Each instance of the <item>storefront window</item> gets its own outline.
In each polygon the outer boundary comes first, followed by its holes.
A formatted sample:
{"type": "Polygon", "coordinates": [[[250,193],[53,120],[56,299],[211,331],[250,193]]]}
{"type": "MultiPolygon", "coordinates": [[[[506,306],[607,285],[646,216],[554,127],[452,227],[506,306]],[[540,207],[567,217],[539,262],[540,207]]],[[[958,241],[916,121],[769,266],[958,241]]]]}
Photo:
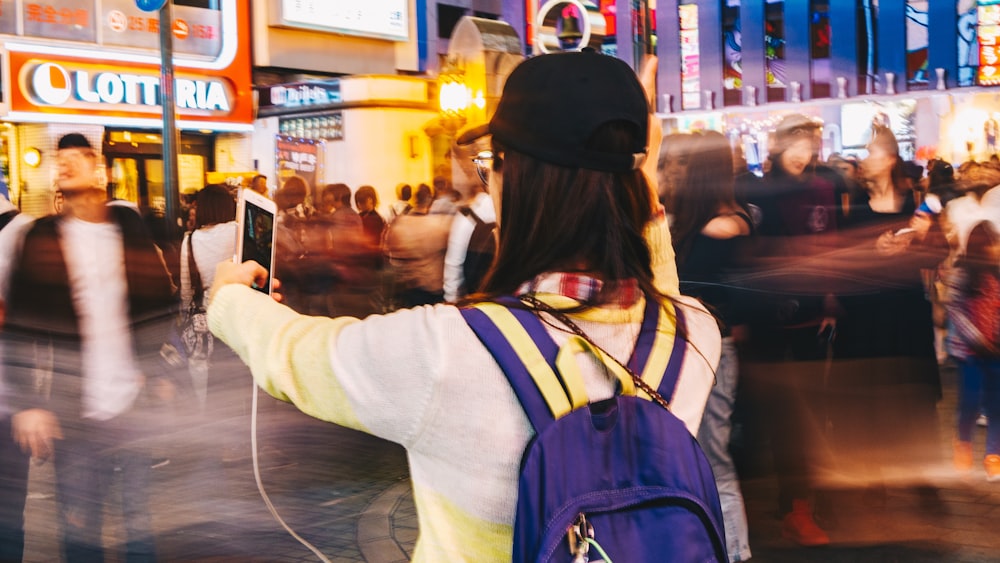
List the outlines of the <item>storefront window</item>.
{"type": "Polygon", "coordinates": [[[140,203],[139,198],[139,176],[137,163],[136,159],[128,158],[113,158],[111,162],[110,179],[109,191],[112,198],[131,202],[137,205],[140,203]]]}

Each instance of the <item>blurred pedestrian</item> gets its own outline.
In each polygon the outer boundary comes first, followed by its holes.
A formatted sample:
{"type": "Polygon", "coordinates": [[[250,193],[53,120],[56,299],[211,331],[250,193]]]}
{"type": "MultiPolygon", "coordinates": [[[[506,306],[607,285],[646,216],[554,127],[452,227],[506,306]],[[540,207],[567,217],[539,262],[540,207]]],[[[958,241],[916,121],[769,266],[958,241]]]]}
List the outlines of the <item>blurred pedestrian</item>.
{"type": "Polygon", "coordinates": [[[688,165],[688,156],[685,151],[690,147],[690,133],[677,132],[665,136],[662,143],[657,164],[656,174],[658,199],[664,207],[669,218],[673,215],[672,205],[673,195],[677,184],[683,181],[688,165]]]}
{"type": "Polygon", "coordinates": [[[103,528],[104,501],[114,477],[121,477],[123,520],[127,536],[127,561],[154,561],[155,553],[148,499],[152,456],[143,444],[154,429],[144,407],[152,399],[170,397],[171,383],[162,379],[159,353],[174,305],[174,288],[161,254],[139,216],[132,208],[108,204],[106,190],[94,182],[98,156],[84,136],[73,132],[59,139],[57,156],[58,186],[65,198],[63,214],[37,220],[25,234],[22,249],[13,267],[5,328],[4,378],[11,388],[12,426],[16,442],[38,462],[54,461],[64,561],[104,561],[103,528]],[[46,368],[34,360],[34,351],[52,347],[51,393],[40,393],[34,370],[46,368]]]}
{"type": "Polygon", "coordinates": [[[433,181],[431,188],[434,199],[430,211],[431,214],[439,214],[452,215],[458,211],[458,202],[462,195],[450,184],[452,183],[442,176],[436,176],[433,181]]]}
{"type": "Polygon", "coordinates": [[[753,234],[753,224],[748,211],[735,200],[733,151],[728,139],[720,133],[708,131],[685,139],[684,151],[688,156],[688,170],[683,180],[675,184],[673,194],[674,219],[671,230],[682,294],[696,297],[715,313],[722,328],[722,352],[713,387],[698,432],[698,440],[710,462],[718,487],[723,513],[728,554],[732,562],[745,561],[751,558],[746,511],[737,473],[730,449],[732,418],[738,385],[739,367],[735,335],[746,323],[735,314],[732,304],[733,296],[726,283],[741,248],[739,239],[753,234]]]}
{"type": "Polygon", "coordinates": [[[947,245],[933,212],[919,211],[905,173],[896,138],[890,129],[876,127],[861,168],[867,188],[867,196],[850,215],[849,232],[844,232],[845,246],[857,249],[856,264],[868,266],[852,276],[855,283],[840,296],[843,313],[838,328],[835,350],[838,387],[843,396],[841,420],[835,423],[849,453],[840,460],[843,467],[859,474],[870,484],[870,499],[877,503],[884,502],[886,485],[915,486],[932,496],[933,491],[925,486],[924,471],[940,461],[936,404],[942,393],[935,345],[932,306],[927,298],[923,270],[937,268],[947,254],[947,245]]]}
{"type": "MultiPolygon", "coordinates": [[[[206,306],[204,296],[214,278],[214,267],[221,261],[232,258],[236,253],[237,230],[236,213],[236,203],[226,186],[209,184],[196,194],[195,229],[184,237],[181,247],[180,266],[180,293],[182,314],[190,309],[193,301],[200,306],[206,306]]],[[[211,369],[212,357],[221,355],[226,347],[220,343],[220,351],[209,350],[205,358],[189,358],[189,369],[192,379],[192,386],[199,403],[200,410],[204,410],[209,387],[217,386],[213,380],[225,376],[222,372],[211,369]],[[215,378],[210,374],[215,371],[215,378]]]]}
{"type": "Polygon", "coordinates": [[[987,417],[987,432],[984,464],[988,481],[1000,480],[1000,220],[986,220],[976,224],[971,231],[965,253],[955,264],[948,281],[949,291],[948,308],[951,330],[948,340],[948,352],[958,362],[960,377],[956,440],[954,444],[954,466],[961,471],[970,471],[973,465],[973,432],[977,418],[982,411],[987,417]]]}
{"type": "Polygon", "coordinates": [[[274,274],[283,280],[286,304],[299,311],[305,311],[308,305],[311,276],[310,265],[308,258],[311,239],[308,232],[308,220],[316,212],[306,201],[311,188],[302,176],[290,176],[274,194],[274,200],[277,207],[274,274]]]}
{"type": "Polygon", "coordinates": [[[376,190],[371,185],[362,185],[355,193],[354,197],[357,210],[362,222],[362,227],[368,243],[370,245],[377,248],[382,238],[386,223],[377,210],[379,202],[376,190]]]}
{"type": "MultiPolygon", "coordinates": [[[[0,362],[0,563],[21,563],[24,544],[24,512],[28,482],[29,456],[18,447],[11,432],[11,408],[9,404],[9,391],[4,380],[4,366],[0,362]]],[[[0,335],[2,335],[9,283],[9,274],[13,259],[19,254],[20,241],[24,233],[31,225],[33,220],[29,215],[20,213],[4,196],[0,194],[0,335]]],[[[4,357],[4,342],[0,338],[0,357],[4,357]]]]}
{"type": "Polygon", "coordinates": [[[829,536],[814,520],[812,496],[817,486],[817,469],[826,463],[821,454],[826,440],[813,421],[822,417],[824,371],[829,353],[827,343],[836,325],[836,300],[826,288],[782,273],[784,268],[822,251],[837,228],[836,185],[817,169],[822,123],[804,115],[794,114],[784,117],[776,126],[769,155],[770,166],[761,180],[748,173],[741,176],[743,190],[757,229],[740,260],[757,274],[756,294],[740,300],[738,305],[748,322],[748,333],[741,360],[754,414],[758,412],[769,440],[778,481],[779,510],[783,518],[782,536],[805,547],[829,544],[829,536]]]}
{"type": "Polygon", "coordinates": [[[445,256],[452,215],[430,214],[433,196],[429,186],[421,183],[416,194],[414,207],[405,214],[398,217],[388,226],[384,244],[384,250],[392,270],[395,292],[403,307],[440,303],[444,300],[443,283],[445,256]]]}
{"type": "MultiPolygon", "coordinates": [[[[459,213],[451,223],[444,265],[443,289],[445,302],[454,303],[465,296],[476,292],[490,265],[495,251],[495,241],[496,213],[492,201],[483,184],[472,184],[469,189],[473,193],[468,203],[459,207],[459,213]]],[[[486,163],[480,160],[473,166],[480,166],[486,163]]]]}
{"type": "Polygon", "coordinates": [[[267,184],[267,176],[258,174],[252,178],[250,185],[250,189],[263,196],[269,198],[271,197],[270,190],[267,184]]]}
{"type": "Polygon", "coordinates": [[[397,185],[396,190],[397,200],[390,205],[388,223],[392,222],[398,217],[406,214],[412,209],[413,189],[409,184],[402,183],[397,185]]]}

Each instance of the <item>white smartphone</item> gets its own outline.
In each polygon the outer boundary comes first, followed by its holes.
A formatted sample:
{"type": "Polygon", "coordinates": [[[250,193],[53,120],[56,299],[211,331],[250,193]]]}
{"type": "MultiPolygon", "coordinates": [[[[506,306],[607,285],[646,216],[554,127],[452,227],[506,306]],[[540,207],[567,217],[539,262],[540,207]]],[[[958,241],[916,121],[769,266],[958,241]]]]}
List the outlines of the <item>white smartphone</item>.
{"type": "Polygon", "coordinates": [[[274,273],[273,269],[275,253],[276,221],[276,207],[275,202],[249,189],[240,189],[237,208],[238,230],[237,251],[234,259],[238,264],[253,259],[268,270],[267,281],[261,286],[254,284],[253,288],[270,295],[272,290],[274,273]]]}

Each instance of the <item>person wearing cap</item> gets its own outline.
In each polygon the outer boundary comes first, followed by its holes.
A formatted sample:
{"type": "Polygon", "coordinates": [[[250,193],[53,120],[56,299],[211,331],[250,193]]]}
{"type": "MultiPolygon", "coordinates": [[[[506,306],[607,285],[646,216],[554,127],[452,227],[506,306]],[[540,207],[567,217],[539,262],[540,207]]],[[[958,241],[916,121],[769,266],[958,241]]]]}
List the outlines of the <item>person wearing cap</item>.
{"type": "Polygon", "coordinates": [[[129,561],[152,561],[155,556],[147,499],[151,464],[150,452],[135,443],[150,434],[141,405],[144,396],[168,397],[171,388],[163,376],[159,353],[174,306],[175,289],[160,252],[135,208],[110,204],[97,172],[99,157],[83,134],[71,133],[58,140],[57,185],[64,197],[63,212],[36,220],[26,232],[11,270],[4,331],[4,378],[8,387],[14,440],[37,462],[53,460],[65,562],[103,560],[102,523],[105,496],[114,475],[121,475],[124,493],[122,499],[129,561]],[[43,394],[36,382],[35,371],[49,369],[51,390],[43,394]],[[51,366],[37,364],[33,350],[51,349],[51,366]]]}
{"type": "Polygon", "coordinates": [[[934,335],[932,305],[927,297],[922,270],[936,269],[948,253],[946,240],[930,208],[920,209],[906,178],[905,166],[896,137],[888,127],[875,127],[861,168],[867,194],[857,203],[844,229],[845,248],[855,248],[855,262],[865,269],[850,273],[852,282],[840,298],[842,310],[835,347],[838,383],[844,395],[845,410],[834,423],[856,465],[847,469],[862,472],[870,481],[870,498],[881,503],[887,487],[919,485],[921,494],[932,492],[924,486],[923,470],[940,462],[936,404],[942,394],[934,335]]]}
{"type": "Polygon", "coordinates": [[[837,173],[827,168],[821,171],[818,161],[822,123],[805,115],[793,114],[784,117],[775,128],[768,157],[770,164],[763,178],[743,174],[742,191],[756,223],[756,236],[749,239],[741,260],[747,272],[752,272],[757,293],[733,305],[747,321],[746,339],[741,348],[741,376],[757,403],[752,408],[760,410],[763,427],[771,447],[778,484],[778,508],[783,517],[782,534],[787,539],[805,547],[829,544],[829,537],[812,516],[816,473],[814,469],[822,465],[818,455],[824,438],[807,423],[815,414],[813,404],[821,395],[822,369],[828,353],[826,343],[835,326],[836,301],[833,296],[804,277],[783,276],[780,272],[819,253],[829,236],[837,230],[838,218],[835,183],[829,178],[837,173]]]}
{"type": "MultiPolygon", "coordinates": [[[[632,351],[646,298],[682,308],[688,323],[684,335],[698,353],[685,354],[671,409],[693,435],[698,428],[720,353],[720,334],[714,318],[692,299],[679,296],[668,229],[643,165],[646,156],[658,154],[645,92],[630,67],[618,59],[594,52],[539,55],[522,63],[509,75],[494,116],[487,125],[472,128],[457,140],[463,144],[490,133],[492,154],[486,185],[498,213],[498,245],[494,266],[481,287],[483,300],[530,294],[552,307],[567,308],[566,313],[593,340],[616,358],[625,359],[632,351]]],[[[530,423],[498,364],[466,323],[456,305],[423,306],[359,319],[303,317],[248,287],[266,272],[254,263],[219,265],[208,314],[210,328],[248,363],[257,383],[272,396],[292,402],[307,414],[398,442],[407,448],[420,530],[413,561],[511,561],[519,462],[532,433],[530,423]]],[[[616,387],[600,366],[588,361],[579,365],[591,400],[609,399],[616,387]]],[[[557,342],[565,342],[565,331],[549,328],[557,342]]],[[[648,65],[643,75],[651,84],[654,73],[648,65]]]]}

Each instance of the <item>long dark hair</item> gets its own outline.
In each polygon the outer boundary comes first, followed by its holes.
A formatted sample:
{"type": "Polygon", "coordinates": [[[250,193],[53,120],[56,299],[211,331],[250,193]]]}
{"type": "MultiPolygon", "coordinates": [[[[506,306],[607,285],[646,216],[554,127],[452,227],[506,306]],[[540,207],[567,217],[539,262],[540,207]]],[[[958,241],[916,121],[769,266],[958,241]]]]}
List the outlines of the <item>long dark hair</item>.
{"type": "Polygon", "coordinates": [[[955,266],[966,270],[969,275],[970,288],[975,290],[982,279],[982,274],[996,271],[1000,267],[994,257],[990,256],[987,250],[989,246],[1000,241],[1000,235],[995,224],[988,220],[983,220],[976,224],[969,233],[966,244],[966,253],[956,261],[955,266]]]}
{"type": "MultiPolygon", "coordinates": [[[[902,194],[906,195],[908,191],[906,181],[907,176],[905,170],[903,159],[899,152],[899,146],[895,135],[890,128],[883,126],[873,126],[872,133],[872,137],[868,145],[870,147],[875,146],[879,147],[891,156],[895,156],[895,161],[890,173],[892,186],[896,192],[902,194]]],[[[870,183],[870,179],[865,178],[866,182],[870,183]]]]}
{"type": "MultiPolygon", "coordinates": [[[[545,272],[566,271],[584,272],[606,282],[635,279],[648,296],[662,301],[663,296],[654,287],[650,251],[642,233],[653,214],[654,204],[647,181],[640,170],[614,173],[554,165],[495,144],[493,153],[502,155],[503,180],[500,209],[498,246],[495,260],[482,284],[482,294],[473,298],[485,299],[514,293],[521,284],[545,272]]],[[[611,122],[596,130],[588,143],[588,149],[627,153],[639,132],[635,125],[627,122],[611,122]]],[[[583,307],[601,304],[609,298],[610,284],[606,284],[596,303],[586,303],[583,307]]]]}
{"type": "Polygon", "coordinates": [[[735,208],[733,151],[728,139],[719,132],[708,131],[691,138],[688,153],[688,171],[684,180],[678,184],[673,196],[673,220],[671,226],[671,233],[678,264],[684,264],[697,236],[708,223],[719,214],[720,209],[727,207],[735,208]]]}
{"type": "Polygon", "coordinates": [[[196,197],[195,220],[195,228],[199,229],[206,226],[233,221],[236,215],[236,202],[229,190],[224,186],[217,184],[209,184],[197,193],[196,197]]]}

